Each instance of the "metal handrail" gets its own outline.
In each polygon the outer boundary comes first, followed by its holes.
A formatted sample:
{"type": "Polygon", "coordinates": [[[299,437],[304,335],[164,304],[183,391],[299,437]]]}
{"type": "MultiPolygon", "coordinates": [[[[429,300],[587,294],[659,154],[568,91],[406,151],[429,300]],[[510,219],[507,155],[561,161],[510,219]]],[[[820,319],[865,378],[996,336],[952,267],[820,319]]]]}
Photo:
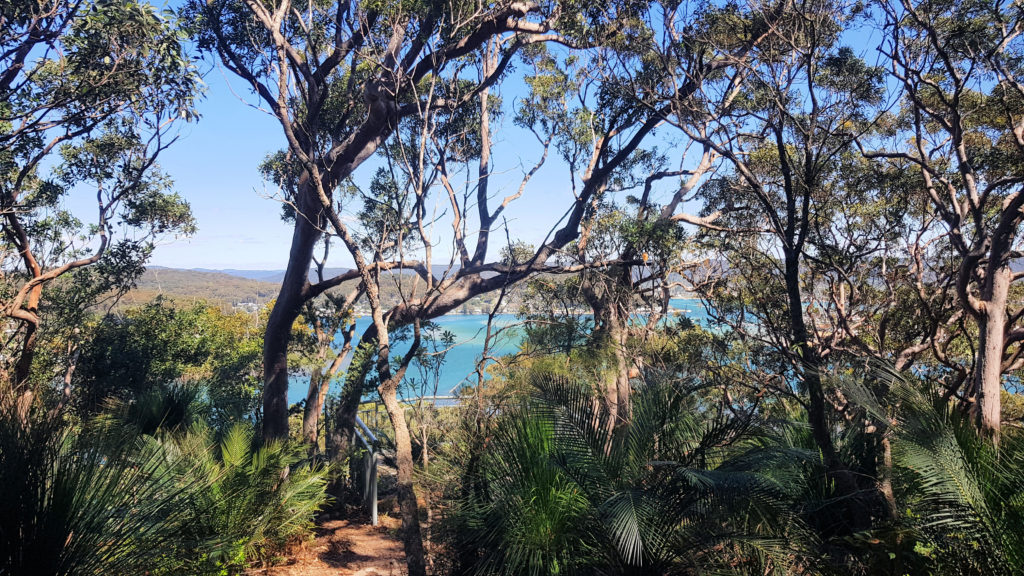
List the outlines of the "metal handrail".
{"type": "MultiPolygon", "coordinates": [[[[356,423],[366,436],[373,445],[378,445],[379,443],[378,439],[370,429],[357,415],[356,418],[356,423]]],[[[364,445],[367,443],[364,439],[364,445]]],[[[369,449],[369,446],[366,447],[369,449]]]]}
{"type": "MultiPolygon", "coordinates": [[[[378,469],[381,456],[379,438],[357,414],[355,418],[356,425],[353,430],[353,444],[357,438],[367,453],[363,458],[362,484],[363,500],[370,510],[372,526],[378,526],[378,469]]],[[[421,400],[433,401],[440,400],[457,400],[456,396],[429,396],[420,398],[405,400],[406,405],[421,400]]]]}
{"type": "Polygon", "coordinates": [[[377,437],[357,415],[356,420],[357,427],[353,431],[353,436],[359,440],[367,451],[363,464],[363,500],[370,508],[372,526],[378,526],[378,483],[379,445],[377,437]]]}

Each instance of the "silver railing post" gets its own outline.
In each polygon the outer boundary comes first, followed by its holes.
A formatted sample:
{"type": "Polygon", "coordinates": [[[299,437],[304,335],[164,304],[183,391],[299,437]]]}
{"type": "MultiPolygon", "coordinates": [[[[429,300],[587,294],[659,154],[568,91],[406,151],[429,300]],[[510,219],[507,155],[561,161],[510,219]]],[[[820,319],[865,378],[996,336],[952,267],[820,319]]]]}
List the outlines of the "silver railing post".
{"type": "Polygon", "coordinates": [[[377,475],[379,457],[378,453],[379,443],[377,438],[361,419],[356,415],[356,428],[353,433],[359,440],[368,453],[364,456],[362,485],[364,504],[369,505],[372,525],[378,526],[378,505],[377,501],[378,489],[377,475]]]}
{"type": "Polygon", "coordinates": [[[370,473],[370,499],[371,521],[372,526],[378,526],[378,500],[377,496],[378,488],[377,476],[378,466],[378,454],[375,452],[370,455],[369,461],[371,462],[370,473]]]}

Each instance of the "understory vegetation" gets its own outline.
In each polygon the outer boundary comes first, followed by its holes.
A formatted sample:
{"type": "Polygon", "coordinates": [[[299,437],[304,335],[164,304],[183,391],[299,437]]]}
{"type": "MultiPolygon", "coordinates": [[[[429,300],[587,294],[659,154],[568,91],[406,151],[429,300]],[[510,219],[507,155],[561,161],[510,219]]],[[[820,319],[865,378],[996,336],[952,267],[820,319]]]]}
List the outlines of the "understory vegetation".
{"type": "Polygon", "coordinates": [[[196,416],[196,399],[188,390],[175,385],[143,396],[130,403],[113,402],[91,419],[77,425],[40,421],[27,428],[9,411],[0,416],[0,479],[8,494],[0,508],[0,560],[6,574],[220,574],[241,572],[256,563],[267,562],[310,533],[314,514],[326,504],[327,469],[307,463],[301,448],[278,443],[257,445],[250,424],[236,423],[219,438],[196,416]]]}
{"type": "Polygon", "coordinates": [[[489,383],[502,408],[482,422],[469,396],[448,420],[423,487],[445,501],[442,517],[431,534],[440,548],[438,563],[453,573],[492,574],[1012,574],[1021,570],[1024,469],[1024,436],[1016,428],[1007,429],[997,449],[927,380],[911,379],[884,366],[871,366],[836,377],[835,389],[844,391],[858,417],[886,423],[886,428],[838,425],[833,428],[843,464],[861,476],[859,489],[845,493],[814,443],[802,406],[792,400],[751,398],[745,409],[721,387],[698,376],[709,367],[701,349],[689,350],[700,363],[679,362],[678,351],[713,336],[694,326],[656,331],[660,351],[672,346],[674,359],[635,382],[629,422],[612,422],[595,386],[600,380],[586,363],[562,355],[522,359],[508,377],[489,383]]]}

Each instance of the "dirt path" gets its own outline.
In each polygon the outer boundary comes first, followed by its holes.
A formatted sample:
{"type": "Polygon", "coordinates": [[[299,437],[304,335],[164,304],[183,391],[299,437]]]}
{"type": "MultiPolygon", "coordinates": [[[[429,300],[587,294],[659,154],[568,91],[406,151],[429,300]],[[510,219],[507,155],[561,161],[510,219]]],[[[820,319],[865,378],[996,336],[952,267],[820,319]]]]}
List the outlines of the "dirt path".
{"type": "Polygon", "coordinates": [[[404,555],[401,544],[392,534],[398,525],[398,520],[382,516],[378,527],[347,520],[336,520],[328,521],[318,527],[316,540],[308,544],[304,549],[296,550],[294,555],[287,564],[271,568],[265,573],[269,576],[402,576],[406,574],[404,555]]]}

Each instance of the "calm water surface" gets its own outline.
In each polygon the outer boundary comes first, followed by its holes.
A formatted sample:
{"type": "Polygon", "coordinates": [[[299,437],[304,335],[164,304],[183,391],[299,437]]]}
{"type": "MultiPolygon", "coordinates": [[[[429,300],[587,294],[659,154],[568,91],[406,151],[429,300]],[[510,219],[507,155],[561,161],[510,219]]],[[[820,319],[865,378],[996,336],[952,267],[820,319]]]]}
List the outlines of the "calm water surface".
{"type": "MultiPolygon", "coordinates": [[[[440,331],[449,331],[454,335],[455,345],[447,351],[440,375],[437,395],[450,395],[470,378],[475,378],[476,365],[482,352],[486,333],[487,314],[451,314],[433,320],[440,331]]],[[[515,353],[518,349],[522,336],[518,318],[511,314],[496,315],[492,330],[502,329],[496,340],[492,340],[491,355],[497,356],[515,353]]],[[[706,316],[698,300],[672,299],[672,306],[683,315],[699,322],[706,316]]],[[[304,399],[308,386],[308,376],[297,375],[292,377],[289,389],[289,403],[295,403],[304,399]]],[[[361,333],[370,322],[368,317],[357,319],[357,334],[361,333]]],[[[395,346],[395,353],[402,354],[408,349],[408,342],[395,346]]],[[[420,377],[415,363],[409,370],[407,376],[420,377]]],[[[336,381],[331,384],[331,393],[340,391],[341,382],[336,381]]]]}

